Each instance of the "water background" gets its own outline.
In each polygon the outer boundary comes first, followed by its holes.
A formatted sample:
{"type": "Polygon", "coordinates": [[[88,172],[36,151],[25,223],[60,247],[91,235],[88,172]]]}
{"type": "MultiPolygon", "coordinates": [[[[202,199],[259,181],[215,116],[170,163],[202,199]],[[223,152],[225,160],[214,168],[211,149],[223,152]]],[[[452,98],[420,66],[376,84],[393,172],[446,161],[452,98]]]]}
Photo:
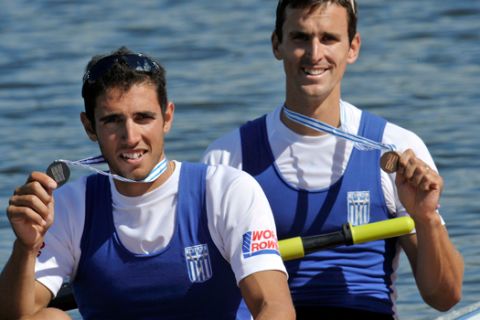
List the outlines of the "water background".
{"type": "MultiPolygon", "coordinates": [[[[108,52],[124,44],[136,51],[148,53],[160,59],[167,69],[169,97],[177,105],[174,127],[167,140],[167,156],[179,160],[198,160],[208,143],[246,121],[269,111],[284,100],[284,84],[282,66],[272,55],[269,40],[273,26],[276,0],[215,1],[211,0],[181,1],[176,0],[138,1],[1,0],[0,13],[0,190],[0,207],[3,212],[15,187],[24,182],[28,173],[33,170],[43,170],[56,158],[78,159],[97,154],[97,146],[87,140],[78,118],[83,106],[80,93],[83,68],[93,54],[108,52]]],[[[413,1],[360,0],[360,30],[363,42],[359,60],[349,68],[344,80],[343,98],[360,107],[383,116],[391,121],[414,131],[425,140],[446,182],[441,211],[453,241],[465,258],[466,267],[463,296],[458,308],[480,300],[480,218],[479,132],[480,108],[480,0],[441,1],[435,0],[413,1]]],[[[417,291],[406,258],[402,256],[398,282],[398,308],[401,319],[432,319],[442,314],[424,305],[417,291]]],[[[10,253],[13,236],[5,215],[0,214],[0,267],[4,265],[10,253]]],[[[73,177],[88,173],[74,168],[73,177]]]]}

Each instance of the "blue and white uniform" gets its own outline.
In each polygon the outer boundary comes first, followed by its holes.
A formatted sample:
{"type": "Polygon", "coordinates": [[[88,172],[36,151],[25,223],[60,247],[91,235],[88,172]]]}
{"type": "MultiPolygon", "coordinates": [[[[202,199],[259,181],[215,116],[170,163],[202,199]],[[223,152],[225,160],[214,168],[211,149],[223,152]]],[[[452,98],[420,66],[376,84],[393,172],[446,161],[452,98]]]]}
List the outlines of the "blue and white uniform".
{"type": "Polygon", "coordinates": [[[37,260],[36,269],[36,278],[56,295],[64,278],[70,278],[83,316],[87,318],[106,318],[169,319],[216,318],[233,319],[240,300],[240,294],[237,285],[240,280],[254,272],[266,270],[285,270],[278,252],[267,250],[258,250],[252,255],[243,247],[245,235],[251,232],[275,233],[275,227],[268,203],[256,181],[246,174],[224,166],[204,166],[176,162],[176,170],[163,185],[140,197],[126,197],[118,193],[112,180],[96,175],[67,184],[55,193],[55,221],[45,240],[46,244],[37,260]]]}
{"type": "MultiPolygon", "coordinates": [[[[281,106],[274,111],[213,142],[205,153],[204,161],[211,164],[228,164],[251,173],[260,183],[270,201],[276,222],[279,239],[301,235],[306,236],[339,230],[343,223],[349,222],[355,225],[373,222],[407,214],[398,199],[394,181],[395,175],[389,175],[379,169],[379,151],[360,151],[354,148],[352,143],[331,135],[309,136],[299,135],[287,128],[280,120],[281,106]]],[[[350,308],[388,314],[395,314],[395,294],[394,283],[398,261],[399,247],[395,239],[332,249],[310,254],[301,260],[288,262],[289,282],[294,302],[297,306],[307,305],[350,308]]],[[[341,101],[341,129],[350,133],[358,134],[383,143],[394,144],[401,150],[412,148],[417,155],[434,168],[433,161],[424,144],[415,134],[341,101]]]]}

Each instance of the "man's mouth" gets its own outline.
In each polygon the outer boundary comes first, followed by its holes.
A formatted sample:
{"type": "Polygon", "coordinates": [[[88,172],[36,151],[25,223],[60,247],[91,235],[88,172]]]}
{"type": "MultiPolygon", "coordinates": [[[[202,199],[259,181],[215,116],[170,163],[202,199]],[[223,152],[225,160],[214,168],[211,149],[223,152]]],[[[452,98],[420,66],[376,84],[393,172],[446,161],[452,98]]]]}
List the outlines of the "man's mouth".
{"type": "Polygon", "coordinates": [[[319,68],[312,69],[314,68],[303,68],[303,72],[309,75],[315,76],[323,74],[327,69],[323,68],[317,69],[319,68]]]}
{"type": "Polygon", "coordinates": [[[140,159],[144,154],[144,152],[142,151],[139,151],[135,152],[126,152],[121,154],[121,157],[127,160],[133,160],[140,159]]]}

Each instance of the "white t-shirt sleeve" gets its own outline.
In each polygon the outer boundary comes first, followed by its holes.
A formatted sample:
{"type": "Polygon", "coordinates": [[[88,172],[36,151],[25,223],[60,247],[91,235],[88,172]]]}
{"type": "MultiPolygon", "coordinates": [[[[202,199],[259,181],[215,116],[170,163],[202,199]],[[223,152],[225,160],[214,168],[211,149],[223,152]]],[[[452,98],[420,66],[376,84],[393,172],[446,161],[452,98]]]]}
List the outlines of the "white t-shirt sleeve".
{"type": "Polygon", "coordinates": [[[239,129],[237,129],[232,131],[211,143],[203,155],[201,161],[207,164],[212,165],[224,164],[238,169],[242,169],[242,151],[240,133],[239,129]]]}
{"type": "Polygon", "coordinates": [[[45,236],[45,244],[36,260],[35,271],[36,280],[40,282],[44,285],[56,296],[62,284],[66,280],[73,279],[75,274],[80,257],[80,242],[83,230],[85,206],[85,184],[86,178],[82,178],[74,182],[66,184],[54,192],[55,206],[55,210],[54,223],[47,232],[45,236]]]}
{"type": "Polygon", "coordinates": [[[213,240],[223,257],[230,263],[238,284],[244,278],[253,273],[268,270],[279,270],[287,273],[277,249],[273,252],[268,250],[258,251],[256,255],[250,255],[251,251],[246,247],[243,251],[244,235],[250,232],[263,236],[258,236],[255,241],[277,245],[276,230],[272,213],[267,199],[258,183],[249,175],[242,171],[226,166],[209,166],[207,175],[206,205],[207,209],[209,230],[213,240]]]}

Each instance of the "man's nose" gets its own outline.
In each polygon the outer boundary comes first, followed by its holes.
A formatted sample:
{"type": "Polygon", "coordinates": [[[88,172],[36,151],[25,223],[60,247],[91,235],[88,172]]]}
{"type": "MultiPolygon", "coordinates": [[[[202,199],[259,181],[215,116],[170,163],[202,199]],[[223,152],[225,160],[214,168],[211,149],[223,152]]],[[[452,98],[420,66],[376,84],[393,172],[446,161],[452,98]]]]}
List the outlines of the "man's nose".
{"type": "Polygon", "coordinates": [[[307,49],[307,57],[314,63],[322,59],[324,54],[324,49],[322,44],[318,39],[314,38],[310,41],[308,48],[307,49]]]}
{"type": "Polygon", "coordinates": [[[132,145],[139,141],[140,134],[137,126],[132,119],[127,119],[124,123],[122,137],[127,143],[127,144],[132,145]]]}

